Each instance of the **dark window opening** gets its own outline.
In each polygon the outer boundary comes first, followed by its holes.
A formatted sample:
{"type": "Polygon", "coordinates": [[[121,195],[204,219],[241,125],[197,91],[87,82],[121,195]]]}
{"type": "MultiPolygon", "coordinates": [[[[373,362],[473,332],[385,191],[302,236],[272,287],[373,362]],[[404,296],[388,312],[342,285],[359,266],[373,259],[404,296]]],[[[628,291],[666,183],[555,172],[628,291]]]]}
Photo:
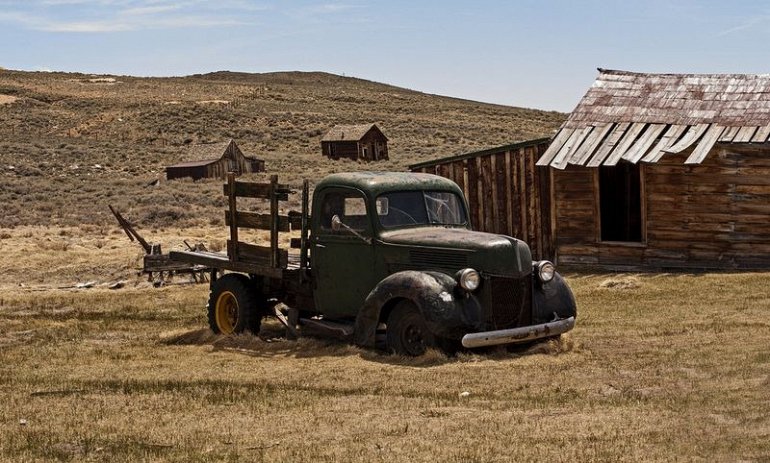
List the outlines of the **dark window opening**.
{"type": "Polygon", "coordinates": [[[601,241],[638,242],[642,242],[642,217],[640,169],[639,165],[626,162],[622,162],[614,166],[601,166],[599,171],[600,216],[601,226],[601,241]]]}

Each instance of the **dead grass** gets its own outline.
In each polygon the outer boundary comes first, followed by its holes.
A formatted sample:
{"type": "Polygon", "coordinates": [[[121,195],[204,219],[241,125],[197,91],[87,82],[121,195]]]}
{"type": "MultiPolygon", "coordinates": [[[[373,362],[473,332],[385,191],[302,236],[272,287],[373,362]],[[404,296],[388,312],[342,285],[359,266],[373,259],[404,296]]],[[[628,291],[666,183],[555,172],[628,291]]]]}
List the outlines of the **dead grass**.
{"type": "Polygon", "coordinates": [[[304,177],[314,182],[332,172],[364,170],[403,170],[411,163],[472,151],[551,134],[563,120],[564,114],[486,104],[430,95],[367,81],[319,73],[238,74],[224,73],[168,79],[98,76],[77,74],[0,71],[0,102],[17,99],[0,110],[0,201],[6,209],[0,217],[0,228],[27,225],[74,226],[84,223],[101,225],[110,220],[107,203],[129,212],[140,225],[161,227],[202,225],[221,218],[221,181],[152,183],[163,175],[164,167],[187,158],[189,144],[235,139],[244,152],[266,159],[267,175],[279,173],[282,181],[299,187],[304,177]],[[388,136],[391,161],[378,163],[329,160],[320,154],[320,138],[334,124],[376,122],[388,136]]]}
{"type": "Polygon", "coordinates": [[[433,350],[419,359],[404,359],[311,337],[294,342],[282,340],[278,326],[267,323],[264,338],[215,336],[205,329],[206,286],[111,290],[41,291],[5,287],[0,293],[0,460],[13,461],[224,461],[653,461],[657,460],[766,461],[770,456],[770,350],[768,274],[639,275],[639,286],[618,291],[600,286],[613,275],[572,275],[567,279],[575,289],[581,312],[577,328],[563,339],[511,353],[501,349],[485,353],[464,353],[452,358],[433,350]]]}

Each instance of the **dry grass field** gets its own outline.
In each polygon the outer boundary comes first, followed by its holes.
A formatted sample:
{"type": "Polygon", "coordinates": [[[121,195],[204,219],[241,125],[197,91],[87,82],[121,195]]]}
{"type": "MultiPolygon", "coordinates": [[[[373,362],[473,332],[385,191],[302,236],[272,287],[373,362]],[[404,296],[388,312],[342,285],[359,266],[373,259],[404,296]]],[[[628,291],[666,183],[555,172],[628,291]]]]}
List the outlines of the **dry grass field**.
{"type": "MultiPolygon", "coordinates": [[[[508,461],[770,461],[770,286],[764,273],[683,275],[567,275],[579,302],[579,323],[563,340],[510,352],[498,350],[447,357],[435,351],[416,359],[406,359],[313,338],[287,342],[276,324],[267,324],[261,339],[254,336],[216,337],[205,326],[206,285],[173,284],[157,289],[132,275],[141,253],[115,228],[96,241],[89,229],[23,227],[8,231],[0,244],[3,254],[0,305],[0,461],[508,461]],[[72,282],[96,280],[92,289],[75,289],[72,282]],[[126,287],[110,291],[105,284],[124,279],[126,287]],[[26,262],[21,271],[9,262],[26,262]]],[[[219,227],[186,230],[190,239],[214,241],[225,232],[219,227]]],[[[165,247],[180,230],[168,230],[159,235],[165,247]]]]}
{"type": "Polygon", "coordinates": [[[560,113],[494,105],[431,95],[363,80],[320,73],[245,74],[225,72],[179,78],[143,78],[56,73],[38,73],[0,70],[0,201],[6,208],[0,216],[0,226],[102,224],[113,221],[105,205],[110,202],[143,226],[200,226],[221,218],[219,182],[191,182],[177,181],[148,186],[163,175],[163,167],[187,159],[190,144],[235,140],[244,152],[266,160],[267,175],[278,173],[284,183],[299,185],[304,177],[314,182],[331,172],[358,170],[404,170],[411,163],[483,149],[552,134],[565,117],[560,113]],[[320,138],[335,124],[376,122],[389,138],[390,161],[375,163],[329,160],[321,155],[320,138]]]}
{"type": "Polygon", "coordinates": [[[165,165],[182,159],[189,144],[235,138],[246,153],[266,158],[268,171],[295,185],[306,176],[313,182],[329,172],[366,169],[403,170],[407,164],[550,134],[565,117],[561,114],[483,104],[423,94],[376,83],[318,73],[237,74],[229,73],[162,79],[0,71],[0,443],[0,461],[183,461],[366,461],[406,462],[609,461],[770,461],[770,274],[622,275],[567,274],[580,306],[577,328],[562,339],[509,352],[501,349],[447,356],[433,351],[417,359],[401,358],[316,338],[286,341],[277,325],[268,323],[260,336],[217,337],[205,328],[206,285],[187,285],[180,279],[158,289],[135,274],[141,262],[140,247],[128,241],[106,208],[111,203],[139,226],[139,231],[168,250],[181,247],[183,238],[221,249],[225,239],[220,181],[179,181],[150,186],[165,165]],[[322,159],[318,147],[321,134],[333,124],[376,121],[390,138],[391,161],[377,165],[322,159]]]}

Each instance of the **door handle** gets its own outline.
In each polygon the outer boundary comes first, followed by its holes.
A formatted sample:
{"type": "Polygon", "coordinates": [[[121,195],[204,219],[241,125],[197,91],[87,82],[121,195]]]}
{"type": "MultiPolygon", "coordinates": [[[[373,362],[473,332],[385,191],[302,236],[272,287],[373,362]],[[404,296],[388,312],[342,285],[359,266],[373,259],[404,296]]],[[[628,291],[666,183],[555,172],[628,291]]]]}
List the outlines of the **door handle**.
{"type": "Polygon", "coordinates": [[[315,247],[320,248],[324,248],[327,246],[320,244],[315,244],[315,247]]]}

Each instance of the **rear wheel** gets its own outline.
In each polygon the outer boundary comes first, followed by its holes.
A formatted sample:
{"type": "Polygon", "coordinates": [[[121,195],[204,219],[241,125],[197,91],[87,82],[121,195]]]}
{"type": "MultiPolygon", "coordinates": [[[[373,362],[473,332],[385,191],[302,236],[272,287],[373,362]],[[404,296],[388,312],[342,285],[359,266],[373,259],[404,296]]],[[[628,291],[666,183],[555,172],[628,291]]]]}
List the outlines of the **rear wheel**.
{"type": "Polygon", "coordinates": [[[386,342],[388,350],[397,354],[411,356],[419,356],[425,353],[428,348],[435,345],[435,338],[428,329],[424,319],[415,304],[410,301],[401,301],[393,310],[388,317],[386,331],[386,342]]]}
{"type": "Polygon", "coordinates": [[[213,332],[219,334],[231,334],[249,331],[256,335],[259,331],[264,310],[264,305],[258,292],[254,289],[251,281],[245,275],[237,274],[227,274],[216,281],[212,286],[208,306],[208,317],[209,325],[213,332]]]}

